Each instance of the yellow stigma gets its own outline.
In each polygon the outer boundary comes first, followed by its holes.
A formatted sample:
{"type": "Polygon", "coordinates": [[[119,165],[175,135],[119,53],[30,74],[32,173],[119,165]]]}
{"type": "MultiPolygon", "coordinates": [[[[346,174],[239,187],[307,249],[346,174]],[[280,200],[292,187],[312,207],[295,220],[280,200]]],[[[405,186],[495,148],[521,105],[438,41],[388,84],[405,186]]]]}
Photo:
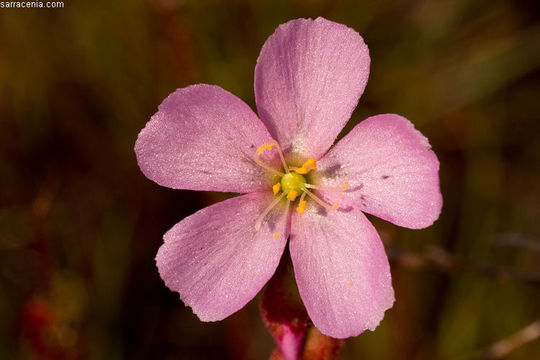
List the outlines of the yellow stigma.
{"type": "Polygon", "coordinates": [[[305,210],[306,202],[307,201],[304,200],[300,201],[299,205],[296,209],[297,212],[301,214],[303,214],[305,210]]]}
{"type": "Polygon", "coordinates": [[[287,199],[289,199],[293,201],[295,200],[298,195],[298,192],[292,189],[290,190],[289,190],[287,195],[287,199]]]}
{"type": "Polygon", "coordinates": [[[276,184],[272,186],[273,194],[276,195],[277,195],[280,190],[281,185],[280,183],[276,183],[276,184]]]}
{"type": "Polygon", "coordinates": [[[301,174],[306,174],[310,171],[315,169],[316,163],[316,162],[313,158],[309,158],[302,166],[302,167],[295,170],[296,173],[301,174]]]}

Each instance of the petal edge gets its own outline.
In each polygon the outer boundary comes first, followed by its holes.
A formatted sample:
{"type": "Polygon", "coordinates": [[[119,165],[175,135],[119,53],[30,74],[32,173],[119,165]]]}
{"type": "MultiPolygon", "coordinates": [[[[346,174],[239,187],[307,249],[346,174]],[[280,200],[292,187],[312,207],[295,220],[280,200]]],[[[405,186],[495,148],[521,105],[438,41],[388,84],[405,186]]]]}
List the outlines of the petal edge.
{"type": "Polygon", "coordinates": [[[169,289],[178,292],[183,302],[203,321],[218,321],[239,310],[256,295],[277,269],[288,235],[282,212],[277,209],[269,214],[259,231],[254,230],[255,220],[272,199],[271,193],[252,193],[226,200],[203,209],[179,222],[164,235],[164,243],[160,248],[156,257],[156,263],[161,277],[169,289]],[[279,233],[281,237],[275,238],[274,233],[279,233]]]}
{"type": "Polygon", "coordinates": [[[346,212],[341,210],[324,212],[314,204],[303,214],[294,213],[292,219],[292,228],[289,245],[296,278],[301,297],[314,324],[323,334],[337,338],[344,338],[357,335],[366,330],[374,330],[382,319],[386,310],[392,307],[394,300],[394,294],[391,282],[390,268],[383,245],[375,229],[362,212],[354,209],[346,212]]]}
{"type": "Polygon", "coordinates": [[[403,227],[418,229],[430,226],[438,219],[442,208],[442,198],[439,182],[439,162],[429,143],[428,139],[419,132],[409,120],[396,114],[382,114],[368,118],[357,125],[318,162],[322,184],[328,186],[339,186],[345,182],[349,184],[348,190],[342,193],[321,193],[327,200],[357,207],[361,210],[403,227]]]}
{"type": "Polygon", "coordinates": [[[359,34],[351,28],[319,17],[315,20],[309,19],[296,19],[280,25],[266,41],[261,50],[255,70],[255,96],[259,115],[271,133],[280,143],[282,147],[305,158],[311,157],[318,159],[324,154],[349,119],[367,83],[370,61],[368,48],[359,34]]]}
{"type": "Polygon", "coordinates": [[[159,107],[158,111],[139,134],[135,146],[138,164],[145,176],[163,186],[179,189],[232,192],[245,193],[264,189],[268,185],[265,173],[251,160],[258,146],[271,139],[267,129],[247,104],[234,95],[215,85],[196,84],[177,90],[168,96],[159,107]]]}

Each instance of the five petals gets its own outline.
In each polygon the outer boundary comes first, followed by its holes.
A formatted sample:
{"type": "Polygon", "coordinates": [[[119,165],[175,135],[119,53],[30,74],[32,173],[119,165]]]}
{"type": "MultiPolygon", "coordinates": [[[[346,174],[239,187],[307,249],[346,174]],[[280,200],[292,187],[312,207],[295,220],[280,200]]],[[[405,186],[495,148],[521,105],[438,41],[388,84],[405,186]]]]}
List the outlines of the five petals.
{"type": "Polygon", "coordinates": [[[217,86],[200,84],[177,90],[166,99],[139,135],[135,147],[139,167],[148,178],[164,186],[180,189],[249,193],[207,207],[181,221],[166,233],[156,261],[161,277],[204,322],[221,320],[240,309],[255,296],[274,273],[290,234],[289,246],[300,294],[315,326],[327,335],[338,338],[354,336],[367,329],[374,330],[394,301],[389,263],[377,232],[361,211],[368,212],[399,225],[412,228],[426,227],[438,218],[442,204],[438,177],[439,163],[428,142],[407,119],[391,114],[374,116],[357,125],[343,140],[326,153],[350,117],[367,83],[370,61],[368,48],[359,34],[346,26],[320,18],[293,20],[281,25],[263,46],[255,70],[255,96],[259,117],[239,98],[217,86]],[[319,192],[326,200],[350,206],[334,211],[328,211],[315,205],[307,207],[304,214],[286,211],[279,205],[269,212],[258,232],[253,225],[273,199],[267,173],[252,160],[257,146],[276,140],[289,155],[316,159],[320,185],[334,187],[347,182],[350,186],[343,193],[319,192]]]}

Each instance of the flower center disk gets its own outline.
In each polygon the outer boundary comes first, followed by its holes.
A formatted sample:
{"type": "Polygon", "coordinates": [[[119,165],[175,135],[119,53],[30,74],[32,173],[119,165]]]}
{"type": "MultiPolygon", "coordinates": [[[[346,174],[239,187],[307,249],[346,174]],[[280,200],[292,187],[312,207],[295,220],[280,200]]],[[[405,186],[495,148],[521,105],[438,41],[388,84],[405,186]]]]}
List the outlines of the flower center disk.
{"type": "MultiPolygon", "coordinates": [[[[253,159],[258,165],[274,174],[275,183],[271,187],[275,197],[268,206],[262,213],[256,221],[254,229],[259,230],[266,215],[279,203],[286,197],[286,206],[285,208],[286,216],[282,218],[286,220],[291,202],[296,201],[297,197],[300,196],[297,204],[296,211],[302,215],[306,208],[306,195],[316,203],[328,210],[338,210],[339,204],[335,203],[331,205],[327,203],[314,194],[311,190],[328,191],[343,191],[349,186],[347,181],[340,188],[326,187],[322,187],[307,183],[306,175],[311,171],[316,169],[316,160],[310,158],[300,167],[289,167],[285,160],[284,155],[277,141],[273,140],[260,146],[255,153],[253,159]],[[260,158],[266,151],[273,151],[273,149],[277,149],[283,168],[284,173],[266,163],[260,158]]],[[[273,237],[277,239],[282,235],[279,233],[275,233],[273,237]]]]}
{"type": "Polygon", "coordinates": [[[289,193],[293,189],[298,195],[303,193],[305,186],[306,182],[306,178],[302,175],[295,172],[291,172],[283,175],[280,182],[281,186],[281,190],[285,193],[289,193]]]}

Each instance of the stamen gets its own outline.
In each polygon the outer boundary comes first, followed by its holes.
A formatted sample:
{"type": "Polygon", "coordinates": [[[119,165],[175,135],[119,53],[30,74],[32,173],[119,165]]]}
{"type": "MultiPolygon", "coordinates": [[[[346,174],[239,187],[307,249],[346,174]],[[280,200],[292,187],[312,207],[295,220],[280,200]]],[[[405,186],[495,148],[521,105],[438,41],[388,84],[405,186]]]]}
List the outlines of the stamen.
{"type": "Polygon", "coordinates": [[[287,199],[294,201],[298,195],[298,192],[294,190],[289,190],[289,191],[287,195],[287,199]]]}
{"type": "Polygon", "coordinates": [[[318,197],[313,193],[305,188],[304,191],[309,196],[316,202],[321,206],[330,211],[335,210],[336,210],[339,208],[339,204],[337,203],[332,204],[334,205],[330,205],[318,197]]]}
{"type": "Polygon", "coordinates": [[[271,143],[276,146],[277,149],[282,163],[284,169],[286,173],[289,173],[288,165],[287,165],[282,151],[281,148],[277,142],[278,141],[273,140],[271,143]]]}
{"type": "MultiPolygon", "coordinates": [[[[284,216],[283,215],[282,219],[279,224],[279,228],[284,230],[285,232],[286,230],[288,216],[291,200],[287,200],[287,203],[284,216]]],[[[274,232],[274,237],[276,240],[280,238],[281,236],[282,235],[278,232],[276,232],[275,234],[274,232]]]]}
{"type": "Polygon", "coordinates": [[[259,159],[259,156],[260,154],[258,150],[257,151],[253,158],[254,162],[262,168],[274,173],[279,174],[277,175],[282,176],[285,175],[281,172],[265,164],[259,159]]]}
{"type": "Polygon", "coordinates": [[[303,214],[305,210],[306,202],[305,200],[299,202],[299,206],[296,209],[298,213],[303,214]]]}
{"type": "Polygon", "coordinates": [[[321,191],[338,192],[343,192],[347,189],[349,185],[348,181],[347,181],[342,184],[342,185],[338,187],[326,186],[322,186],[309,184],[305,184],[305,187],[321,191]]]}
{"type": "Polygon", "coordinates": [[[272,186],[273,194],[276,195],[277,195],[280,190],[281,186],[281,183],[279,182],[277,183],[276,184],[272,186]]]}
{"type": "Polygon", "coordinates": [[[303,214],[305,210],[306,202],[304,199],[306,195],[306,192],[304,191],[301,196],[299,200],[299,205],[296,209],[297,212],[301,214],[303,214]]]}
{"type": "Polygon", "coordinates": [[[316,165],[316,161],[312,158],[310,158],[301,166],[303,167],[295,169],[295,173],[296,172],[303,175],[308,173],[309,171],[314,170],[316,165]]]}
{"type": "Polygon", "coordinates": [[[273,209],[286,194],[284,193],[278,197],[274,199],[257,219],[255,223],[255,230],[259,232],[262,222],[267,214],[273,209]]]}
{"type": "Polygon", "coordinates": [[[278,151],[283,167],[286,173],[289,173],[289,170],[285,160],[284,156],[280,147],[277,141],[273,140],[260,146],[257,150],[254,156],[254,161],[260,166],[265,169],[278,174],[278,175],[283,176],[283,173],[265,164],[260,160],[260,156],[267,150],[271,151],[273,149],[274,145],[278,151]]]}
{"type": "Polygon", "coordinates": [[[302,166],[302,167],[307,169],[309,171],[315,169],[316,163],[316,162],[313,158],[309,158],[302,166]]]}
{"type": "Polygon", "coordinates": [[[260,146],[257,151],[258,154],[261,155],[263,154],[265,150],[267,150],[271,151],[273,146],[275,146],[271,143],[267,143],[260,146]]]}

